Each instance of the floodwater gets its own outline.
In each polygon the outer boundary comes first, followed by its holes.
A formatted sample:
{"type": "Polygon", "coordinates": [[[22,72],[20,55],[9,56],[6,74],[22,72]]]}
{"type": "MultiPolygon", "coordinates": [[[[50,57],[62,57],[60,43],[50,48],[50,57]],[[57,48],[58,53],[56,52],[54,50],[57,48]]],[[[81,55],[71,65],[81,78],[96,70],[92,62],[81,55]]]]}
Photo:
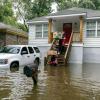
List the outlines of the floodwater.
{"type": "Polygon", "coordinates": [[[40,71],[38,74],[38,84],[35,86],[34,86],[31,78],[27,78],[23,73],[23,69],[21,68],[20,67],[19,71],[11,71],[8,69],[1,69],[0,67],[0,100],[100,100],[100,64],[82,64],[84,65],[76,64],[70,64],[64,67],[62,66],[56,67],[58,66],[47,66],[45,67],[41,65],[40,67],[40,71]]]}

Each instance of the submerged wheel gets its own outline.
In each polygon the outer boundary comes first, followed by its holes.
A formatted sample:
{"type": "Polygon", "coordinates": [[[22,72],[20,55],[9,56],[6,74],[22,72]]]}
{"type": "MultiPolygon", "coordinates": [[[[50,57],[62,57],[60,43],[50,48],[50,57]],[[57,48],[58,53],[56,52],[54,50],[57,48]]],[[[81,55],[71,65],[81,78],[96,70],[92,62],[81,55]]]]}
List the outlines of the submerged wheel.
{"type": "Polygon", "coordinates": [[[39,66],[39,59],[35,59],[34,64],[35,64],[39,66]]]}
{"type": "Polygon", "coordinates": [[[10,69],[15,68],[19,69],[19,64],[17,62],[13,62],[12,64],[11,62],[10,69]]]}
{"type": "Polygon", "coordinates": [[[44,57],[44,66],[48,65],[47,64],[47,57],[44,57]]]}

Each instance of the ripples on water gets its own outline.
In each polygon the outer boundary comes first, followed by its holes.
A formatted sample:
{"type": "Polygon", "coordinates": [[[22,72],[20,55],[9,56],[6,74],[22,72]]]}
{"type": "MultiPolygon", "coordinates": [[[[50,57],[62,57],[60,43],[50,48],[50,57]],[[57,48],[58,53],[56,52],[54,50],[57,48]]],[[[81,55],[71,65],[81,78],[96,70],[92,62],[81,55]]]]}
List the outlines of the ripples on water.
{"type": "Polygon", "coordinates": [[[70,64],[64,67],[62,65],[61,67],[53,66],[48,66],[44,67],[41,65],[40,72],[38,75],[38,82],[37,86],[33,86],[33,82],[31,78],[27,78],[24,74],[23,76],[23,70],[21,67],[19,71],[12,71],[12,72],[8,69],[0,69],[0,100],[100,100],[100,64],[85,64],[81,65],[77,64],[70,64]]]}

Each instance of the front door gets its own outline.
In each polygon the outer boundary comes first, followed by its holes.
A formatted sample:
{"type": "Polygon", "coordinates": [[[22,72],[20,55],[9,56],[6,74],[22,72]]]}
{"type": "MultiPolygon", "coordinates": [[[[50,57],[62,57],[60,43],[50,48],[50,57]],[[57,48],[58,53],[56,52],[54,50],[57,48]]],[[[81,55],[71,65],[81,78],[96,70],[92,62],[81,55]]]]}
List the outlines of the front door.
{"type": "Polygon", "coordinates": [[[68,44],[69,42],[70,36],[72,32],[72,23],[64,23],[63,26],[63,33],[64,31],[63,38],[64,38],[63,42],[64,44],[68,44]]]}
{"type": "Polygon", "coordinates": [[[66,34],[71,34],[72,30],[72,23],[64,23],[63,26],[63,32],[68,33],[66,34]]]}

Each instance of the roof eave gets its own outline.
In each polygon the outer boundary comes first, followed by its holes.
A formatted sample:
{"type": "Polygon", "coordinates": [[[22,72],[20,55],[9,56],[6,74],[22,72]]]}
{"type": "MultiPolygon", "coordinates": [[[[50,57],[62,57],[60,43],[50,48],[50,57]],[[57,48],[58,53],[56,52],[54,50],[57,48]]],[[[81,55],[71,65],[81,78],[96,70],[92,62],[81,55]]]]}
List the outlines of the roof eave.
{"type": "Polygon", "coordinates": [[[48,19],[51,18],[55,18],[66,17],[79,16],[86,16],[86,13],[83,13],[79,14],[72,14],[66,15],[62,15],[50,16],[49,16],[44,17],[48,19]]]}
{"type": "Polygon", "coordinates": [[[33,21],[31,22],[27,22],[27,24],[31,24],[38,23],[47,23],[49,21],[33,21]]]}
{"type": "Polygon", "coordinates": [[[99,17],[90,17],[86,19],[100,19],[100,15],[99,17]]]}

